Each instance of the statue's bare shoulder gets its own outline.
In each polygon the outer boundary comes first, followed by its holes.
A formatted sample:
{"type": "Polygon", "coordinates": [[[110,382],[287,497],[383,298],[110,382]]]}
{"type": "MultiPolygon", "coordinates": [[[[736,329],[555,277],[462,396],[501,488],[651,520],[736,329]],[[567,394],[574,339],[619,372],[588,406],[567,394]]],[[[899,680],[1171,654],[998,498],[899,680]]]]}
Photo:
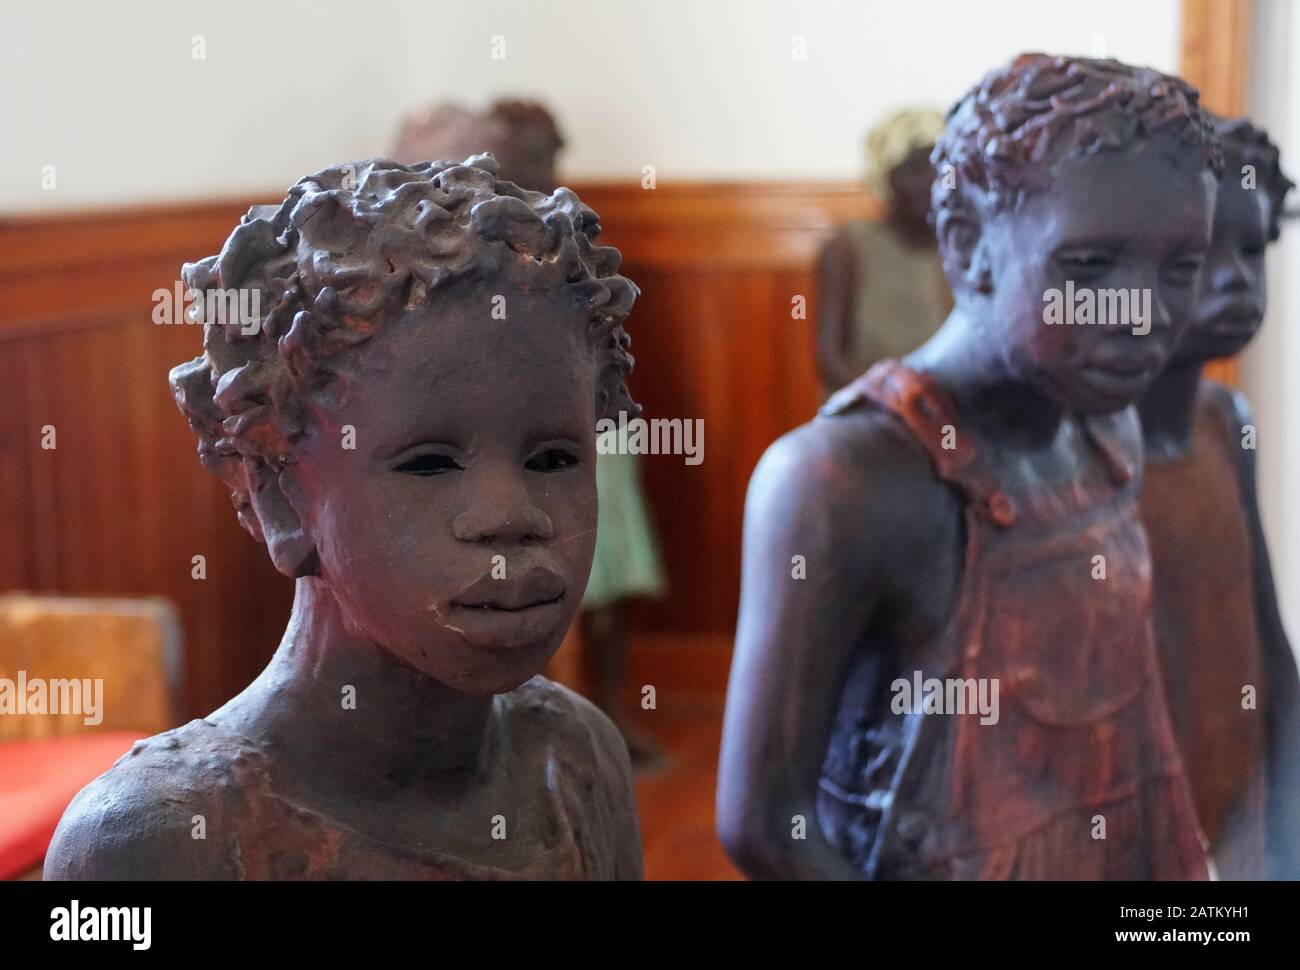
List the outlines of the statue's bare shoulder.
{"type": "Polygon", "coordinates": [[[219,823],[242,795],[241,773],[257,757],[208,721],[196,720],[179,728],[139,741],[112,767],[81,790],[64,813],[45,859],[45,879],[238,879],[238,860],[219,823]]]}

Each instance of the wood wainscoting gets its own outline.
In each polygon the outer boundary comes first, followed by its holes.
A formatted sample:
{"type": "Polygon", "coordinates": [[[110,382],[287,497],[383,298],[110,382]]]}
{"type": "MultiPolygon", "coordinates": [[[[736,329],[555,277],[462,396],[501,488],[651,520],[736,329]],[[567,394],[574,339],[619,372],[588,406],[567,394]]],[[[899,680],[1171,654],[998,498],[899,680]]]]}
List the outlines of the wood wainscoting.
{"type": "Polygon", "coordinates": [[[291,587],[237,523],[224,487],[198,464],[195,439],[173,403],[166,379],[169,367],[201,353],[201,335],[194,326],[152,324],[153,291],[174,286],[182,263],[217,251],[247,206],[229,201],[54,217],[0,220],[0,502],[6,525],[0,543],[0,589],[116,596],[162,595],[176,604],[181,615],[184,650],[182,713],[197,716],[214,708],[253,678],[277,644],[291,600],[291,587]],[[42,447],[47,427],[54,431],[53,449],[42,447]],[[202,556],[204,579],[196,579],[195,556],[202,556]]]}
{"type": "Polygon", "coordinates": [[[665,666],[664,677],[713,673],[705,679],[715,684],[719,651],[723,651],[723,677],[738,604],[743,502],[749,478],[762,452],[776,437],[811,418],[818,404],[819,386],[814,360],[814,262],[825,235],[836,222],[872,214],[867,196],[855,186],[695,186],[644,191],[635,186],[587,186],[582,195],[600,214],[609,241],[624,252],[624,271],[643,291],[628,324],[636,363],[630,385],[647,418],[700,419],[704,438],[703,462],[690,466],[678,455],[642,456],[641,473],[664,552],[672,594],[663,602],[639,604],[632,613],[641,642],[668,650],[683,636],[693,642],[682,647],[712,656],[665,666]]]}
{"type": "MultiPolygon", "coordinates": [[[[288,614],[292,585],[273,570],[265,553],[238,526],[223,487],[197,463],[194,439],[173,403],[166,381],[168,369],[202,350],[196,327],[152,324],[153,292],[174,287],[182,263],[216,252],[248,205],[280,198],[269,192],[257,200],[205,202],[0,221],[0,590],[119,596],[162,595],[178,605],[184,630],[185,714],[195,717],[217,707],[254,677],[274,650],[288,614]],[[204,579],[195,579],[195,556],[203,556],[204,579]]],[[[624,249],[624,270],[643,290],[629,325],[638,362],[631,385],[647,416],[704,420],[704,463],[688,467],[680,456],[646,456],[641,466],[673,590],[667,602],[638,606],[633,625],[649,647],[635,671],[636,683],[716,685],[725,672],[738,595],[741,526],[746,482],[761,452],[774,438],[810,417],[818,401],[813,356],[813,261],[821,240],[835,222],[872,213],[870,199],[855,184],[781,184],[575,185],[601,217],[607,241],[624,249]],[[797,296],[808,299],[805,318],[791,314],[797,296]]]]}

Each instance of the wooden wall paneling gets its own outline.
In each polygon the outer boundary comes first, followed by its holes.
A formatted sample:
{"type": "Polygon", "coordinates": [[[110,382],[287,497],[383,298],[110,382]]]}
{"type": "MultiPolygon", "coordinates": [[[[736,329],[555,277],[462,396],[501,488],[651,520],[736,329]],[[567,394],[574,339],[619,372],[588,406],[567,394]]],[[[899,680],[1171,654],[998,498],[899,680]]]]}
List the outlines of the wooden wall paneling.
{"type": "Polygon", "coordinates": [[[42,426],[55,422],[48,384],[38,373],[37,348],[30,342],[22,342],[0,352],[18,361],[21,380],[19,386],[0,388],[7,402],[10,397],[22,392],[24,400],[6,404],[4,414],[19,414],[21,422],[11,440],[13,451],[5,456],[7,463],[16,463],[24,469],[22,485],[26,504],[13,515],[13,524],[18,528],[13,537],[24,560],[21,576],[29,582],[53,582],[57,575],[58,547],[50,543],[42,547],[35,542],[38,534],[52,534],[57,517],[54,507],[55,486],[52,463],[45,460],[39,442],[42,426]]]}
{"type": "Polygon", "coordinates": [[[18,451],[25,445],[24,437],[33,424],[30,417],[33,394],[27,386],[27,367],[22,349],[15,345],[7,349],[0,346],[0,391],[6,409],[0,413],[0,458],[8,460],[0,460],[0,576],[13,577],[13,582],[26,581],[35,554],[29,549],[33,519],[35,512],[30,483],[34,462],[17,460],[18,451]]]}
{"type": "Polygon", "coordinates": [[[638,605],[633,614],[637,631],[715,645],[733,629],[737,609],[744,495],[755,463],[773,439],[813,416],[818,394],[812,330],[815,311],[812,268],[819,246],[832,226],[848,218],[874,216],[873,204],[857,186],[684,186],[646,192],[633,187],[596,187],[579,190],[600,215],[611,242],[624,251],[626,271],[643,289],[629,325],[638,362],[631,384],[648,417],[702,417],[705,429],[705,461],[698,468],[684,465],[679,456],[645,456],[641,474],[663,544],[672,592],[667,602],[638,605]],[[792,320],[790,299],[797,293],[807,297],[807,319],[792,320]]]}
{"type": "Polygon", "coordinates": [[[262,562],[265,551],[238,529],[225,490],[198,465],[193,438],[173,404],[165,382],[166,368],[193,351],[196,328],[168,331],[139,317],[6,341],[0,346],[19,345],[43,392],[30,398],[37,406],[24,417],[20,440],[27,460],[14,463],[32,469],[33,487],[27,495],[33,527],[6,547],[4,587],[98,595],[164,595],[180,607],[187,646],[187,709],[192,713],[211,709],[253,677],[275,645],[278,632],[251,600],[275,602],[281,627],[287,614],[287,582],[262,562]],[[39,428],[47,422],[57,426],[57,449],[39,449],[39,428]],[[192,579],[190,558],[197,553],[207,556],[207,580],[192,579]],[[24,549],[36,568],[16,568],[24,549]]]}
{"type": "Polygon", "coordinates": [[[725,684],[738,599],[744,498],[754,465],[774,438],[812,417],[819,398],[812,333],[815,305],[813,266],[821,244],[834,226],[852,218],[872,218],[879,212],[859,185],[768,185],[758,186],[670,186],[647,192],[634,187],[580,187],[580,195],[600,214],[610,242],[623,250],[626,271],[644,290],[629,324],[638,361],[632,385],[648,416],[701,417],[705,422],[705,462],[693,469],[674,459],[649,457],[641,463],[645,489],[662,541],[672,594],[666,602],[636,604],[632,613],[637,645],[629,671],[632,684],[654,683],[668,690],[669,703],[682,704],[683,691],[719,691],[725,684]],[[796,292],[808,296],[807,320],[792,321],[790,299],[796,292]]]}
{"type": "MultiPolygon", "coordinates": [[[[688,356],[699,308],[692,308],[692,291],[685,285],[674,287],[666,272],[626,265],[625,270],[643,291],[628,325],[633,337],[632,349],[636,358],[631,387],[647,419],[681,417],[691,413],[698,417],[704,406],[690,370],[701,362],[688,356]],[[686,317],[686,326],[673,325],[686,317]]],[[[677,562],[701,557],[701,546],[711,541],[699,496],[707,487],[705,466],[689,468],[671,456],[641,456],[639,463],[641,478],[669,573],[670,597],[648,613],[649,626],[670,628],[681,623],[682,611],[698,612],[698,604],[692,601],[691,591],[683,587],[677,562]]],[[[643,613],[637,624],[645,626],[647,614],[643,613]]],[[[706,455],[708,429],[706,421],[706,455]]]]}
{"type": "Polygon", "coordinates": [[[1241,115],[1246,109],[1251,0],[1184,0],[1182,11],[1181,70],[1183,77],[1200,91],[1203,106],[1216,113],[1226,115],[1241,115]]]}
{"type": "Polygon", "coordinates": [[[220,202],[158,207],[128,211],[0,220],[0,405],[6,418],[0,429],[0,485],[11,525],[0,538],[0,588],[96,595],[164,595],[180,608],[185,637],[186,715],[201,714],[217,706],[254,676],[274,649],[288,612],[290,584],[272,570],[263,550],[239,529],[223,487],[199,466],[193,437],[171,399],[165,376],[170,367],[201,352],[201,332],[190,326],[154,326],[150,317],[154,289],[171,287],[182,262],[215,252],[249,203],[220,202]],[[40,426],[49,422],[57,426],[58,448],[52,453],[39,449],[40,426]],[[208,580],[191,579],[191,556],[207,556],[208,580]]]}
{"type": "MultiPolygon", "coordinates": [[[[151,481],[156,504],[175,503],[178,508],[183,508],[182,497],[169,488],[177,479],[175,466],[184,461],[181,455],[152,468],[169,439],[165,428],[172,424],[159,407],[153,406],[152,383],[158,381],[160,333],[156,327],[152,332],[143,326],[127,326],[120,328],[127,344],[118,365],[118,378],[131,391],[124,395],[121,419],[131,431],[124,438],[124,451],[121,458],[128,471],[126,489],[133,480],[151,481]],[[150,442],[160,443],[156,452],[149,449],[150,442]]],[[[151,514],[133,518],[133,527],[136,538],[135,586],[143,585],[149,576],[164,574],[169,533],[161,515],[151,514]]]]}

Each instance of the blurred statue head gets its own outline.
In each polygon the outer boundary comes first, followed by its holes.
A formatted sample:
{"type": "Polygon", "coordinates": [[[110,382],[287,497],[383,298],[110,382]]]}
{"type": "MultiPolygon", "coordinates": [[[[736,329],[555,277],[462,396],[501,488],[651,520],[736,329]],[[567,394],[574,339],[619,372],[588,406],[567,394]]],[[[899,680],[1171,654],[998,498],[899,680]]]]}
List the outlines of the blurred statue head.
{"type": "Polygon", "coordinates": [[[393,159],[406,164],[429,161],[464,158],[482,153],[491,153],[499,165],[500,177],[533,191],[550,192],[557,186],[556,159],[564,140],[551,113],[538,102],[505,99],[497,101],[485,112],[474,112],[454,103],[446,102],[415,111],[404,120],[392,152],[393,159]]]}
{"type": "Polygon", "coordinates": [[[879,200],[909,222],[924,224],[928,218],[933,171],[930,156],[936,140],[945,128],[944,116],[939,110],[926,108],[908,108],[897,111],[880,121],[868,134],[865,142],[867,163],[865,177],[868,187],[879,200]]]}

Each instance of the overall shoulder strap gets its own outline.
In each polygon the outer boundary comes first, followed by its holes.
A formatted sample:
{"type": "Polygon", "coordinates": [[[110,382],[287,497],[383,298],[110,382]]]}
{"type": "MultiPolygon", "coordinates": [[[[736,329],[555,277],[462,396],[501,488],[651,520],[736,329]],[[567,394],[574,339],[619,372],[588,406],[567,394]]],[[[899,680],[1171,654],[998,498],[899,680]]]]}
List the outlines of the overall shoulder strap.
{"type": "Polygon", "coordinates": [[[1140,458],[1126,449],[1120,429],[1122,415],[1086,416],[1082,423],[1090,441],[1102,458],[1111,481],[1118,488],[1128,485],[1140,469],[1140,458]]]}
{"type": "Polygon", "coordinates": [[[927,453],[938,476],[956,487],[982,516],[997,526],[1005,528],[1015,522],[1017,514],[1014,504],[980,454],[981,445],[972,431],[962,428],[962,420],[952,395],[935,379],[893,359],[879,362],[853,382],[834,394],[821,409],[821,413],[831,415],[842,413],[869,403],[892,414],[904,424],[927,453]]]}

